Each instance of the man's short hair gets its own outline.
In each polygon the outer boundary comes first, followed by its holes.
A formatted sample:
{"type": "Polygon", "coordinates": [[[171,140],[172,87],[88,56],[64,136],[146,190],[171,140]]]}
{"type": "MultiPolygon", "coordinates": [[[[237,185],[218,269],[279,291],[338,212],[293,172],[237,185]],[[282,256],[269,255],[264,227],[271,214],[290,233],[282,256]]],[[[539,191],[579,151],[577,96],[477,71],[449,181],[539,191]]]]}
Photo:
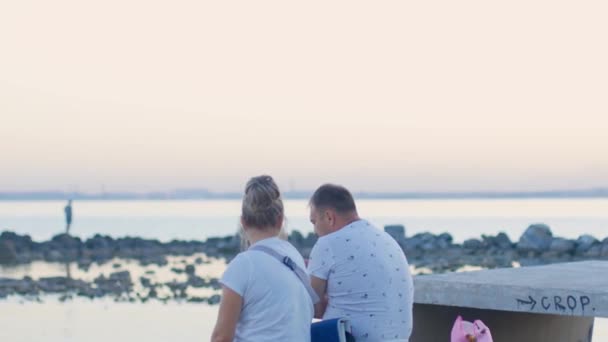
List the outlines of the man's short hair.
{"type": "Polygon", "coordinates": [[[342,214],[356,212],[356,208],[353,196],[351,194],[345,187],[332,184],[324,184],[315,191],[310,200],[309,204],[317,208],[329,208],[333,209],[337,212],[342,214]]]}

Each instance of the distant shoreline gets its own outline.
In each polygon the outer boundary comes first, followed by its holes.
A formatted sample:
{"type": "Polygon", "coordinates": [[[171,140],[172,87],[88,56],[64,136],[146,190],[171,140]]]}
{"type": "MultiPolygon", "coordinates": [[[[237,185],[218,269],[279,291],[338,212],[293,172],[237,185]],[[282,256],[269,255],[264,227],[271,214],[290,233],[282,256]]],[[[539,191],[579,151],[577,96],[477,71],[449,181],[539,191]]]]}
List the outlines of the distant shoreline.
{"type": "MultiPolygon", "coordinates": [[[[608,188],[599,188],[597,189],[571,190],[534,191],[526,192],[355,192],[354,196],[358,199],[381,200],[396,199],[411,200],[430,199],[452,199],[456,200],[475,199],[593,199],[608,198],[608,188]]],[[[76,200],[106,200],[110,201],[125,200],[230,200],[241,199],[242,193],[233,193],[229,192],[217,193],[204,190],[176,190],[169,192],[156,192],[138,193],[132,192],[110,193],[90,193],[53,191],[41,192],[0,192],[0,201],[10,201],[31,200],[46,201],[71,199],[76,200]]],[[[282,193],[285,199],[309,199],[313,191],[290,191],[282,193]]]]}

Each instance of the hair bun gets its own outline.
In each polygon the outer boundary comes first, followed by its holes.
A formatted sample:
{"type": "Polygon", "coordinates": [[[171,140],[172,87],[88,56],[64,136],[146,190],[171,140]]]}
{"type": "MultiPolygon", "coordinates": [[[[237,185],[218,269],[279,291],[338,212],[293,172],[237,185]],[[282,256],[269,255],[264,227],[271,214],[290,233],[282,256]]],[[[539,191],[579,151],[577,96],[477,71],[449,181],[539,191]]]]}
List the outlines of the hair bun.
{"type": "Polygon", "coordinates": [[[251,178],[247,184],[245,190],[242,207],[242,215],[246,222],[253,226],[259,227],[274,226],[283,216],[283,205],[280,192],[272,177],[267,175],[260,176],[251,178]]]}

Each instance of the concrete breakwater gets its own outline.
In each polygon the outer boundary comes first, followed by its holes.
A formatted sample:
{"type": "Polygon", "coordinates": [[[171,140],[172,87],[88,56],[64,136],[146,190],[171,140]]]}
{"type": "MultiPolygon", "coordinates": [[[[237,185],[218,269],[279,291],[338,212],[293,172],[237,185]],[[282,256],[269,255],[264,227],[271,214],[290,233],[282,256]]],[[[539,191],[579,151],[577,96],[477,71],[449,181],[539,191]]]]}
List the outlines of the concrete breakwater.
{"type": "MultiPolygon", "coordinates": [[[[386,226],[385,230],[394,237],[406,254],[411,265],[419,269],[420,273],[438,273],[456,270],[464,266],[476,266],[484,268],[493,268],[534,265],[593,259],[608,259],[608,238],[600,240],[586,234],[572,240],[553,236],[549,227],[543,224],[534,224],[529,227],[517,241],[513,241],[504,233],[467,240],[460,244],[454,243],[451,235],[447,233],[439,234],[422,233],[408,237],[403,226],[386,226]]],[[[210,238],[205,241],[179,241],[163,242],[138,238],[114,238],[98,235],[86,240],[64,234],[57,235],[48,241],[36,242],[26,235],[20,235],[10,232],[3,232],[0,236],[0,265],[8,267],[40,261],[55,263],[73,263],[85,271],[93,264],[111,263],[117,258],[137,261],[142,266],[151,265],[168,266],[167,258],[171,256],[191,256],[202,255],[229,260],[240,251],[240,240],[238,236],[210,238]]],[[[215,294],[203,297],[190,295],[188,289],[208,288],[215,290],[219,289],[218,279],[197,275],[195,271],[203,262],[202,258],[197,258],[182,268],[171,268],[171,272],[182,274],[186,280],[157,282],[146,276],[132,277],[128,270],[124,270],[105,275],[100,275],[89,281],[73,279],[69,276],[51,277],[36,279],[26,276],[21,279],[0,278],[0,298],[15,294],[26,296],[52,293],[65,295],[61,298],[74,295],[92,298],[110,296],[127,300],[172,299],[216,303],[220,299],[215,294]],[[134,295],[134,286],[142,290],[134,295]]],[[[314,233],[305,236],[295,230],[289,236],[289,240],[306,258],[316,241],[314,233]]]]}

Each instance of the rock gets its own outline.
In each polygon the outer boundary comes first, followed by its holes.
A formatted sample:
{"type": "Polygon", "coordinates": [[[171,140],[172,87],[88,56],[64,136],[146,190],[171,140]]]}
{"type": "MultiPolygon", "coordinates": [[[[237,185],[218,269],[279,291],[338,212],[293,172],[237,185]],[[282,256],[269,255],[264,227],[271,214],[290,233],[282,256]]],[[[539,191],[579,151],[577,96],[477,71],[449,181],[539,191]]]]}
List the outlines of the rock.
{"type": "Polygon", "coordinates": [[[217,290],[221,289],[221,285],[219,281],[219,279],[215,278],[211,278],[208,284],[215,290],[217,290]]]}
{"type": "Polygon", "coordinates": [[[608,259],[608,239],[605,239],[602,243],[601,251],[599,257],[604,259],[608,259]]]}
{"type": "Polygon", "coordinates": [[[39,288],[44,292],[48,292],[52,293],[63,292],[67,291],[68,287],[68,278],[64,277],[47,277],[39,279],[38,284],[39,288]]]}
{"type": "Polygon", "coordinates": [[[0,241],[0,265],[6,265],[13,264],[17,262],[18,258],[16,251],[12,242],[10,241],[0,241]]]}
{"type": "Polygon", "coordinates": [[[599,258],[602,252],[602,245],[598,244],[595,244],[584,253],[583,254],[584,257],[591,258],[599,258]]]}
{"type": "Polygon", "coordinates": [[[77,267],[85,272],[88,271],[92,263],[93,262],[89,259],[82,259],[77,262],[77,267]]]}
{"type": "Polygon", "coordinates": [[[100,288],[93,288],[93,287],[89,285],[89,286],[79,289],[77,293],[78,296],[87,297],[91,299],[95,298],[99,298],[103,297],[106,293],[100,288]]]}
{"type": "Polygon", "coordinates": [[[304,243],[304,237],[299,231],[295,230],[293,231],[292,231],[288,238],[288,241],[298,249],[302,247],[304,243]]]}
{"type": "Polygon", "coordinates": [[[64,249],[77,249],[81,248],[82,244],[81,240],[79,238],[63,233],[65,234],[60,234],[53,237],[51,241],[54,245],[64,249]]]}
{"type": "Polygon", "coordinates": [[[384,231],[394,238],[398,243],[401,243],[405,238],[406,237],[405,228],[403,225],[387,225],[384,227],[384,231]]]}
{"type": "Polygon", "coordinates": [[[173,282],[165,283],[165,285],[173,292],[174,298],[186,298],[187,296],[186,292],[188,285],[187,283],[178,282],[176,281],[171,281],[173,282]]]}
{"type": "Polygon", "coordinates": [[[180,274],[184,273],[184,270],[180,268],[173,267],[172,269],[171,267],[171,270],[173,273],[180,274]]]}
{"type": "Polygon", "coordinates": [[[523,252],[528,252],[541,253],[549,250],[551,243],[553,239],[552,234],[550,229],[547,225],[543,224],[535,224],[530,226],[529,226],[521,237],[517,245],[518,251],[523,252]]]}
{"type": "Polygon", "coordinates": [[[17,293],[21,294],[22,295],[33,295],[38,294],[39,291],[36,282],[31,279],[28,275],[21,280],[19,280],[17,285],[15,289],[17,293]]]}
{"type": "Polygon", "coordinates": [[[313,233],[309,233],[304,241],[303,240],[304,246],[310,247],[314,246],[317,241],[318,237],[317,235],[313,233]]]}
{"type": "Polygon", "coordinates": [[[65,294],[61,296],[60,295],[59,300],[60,302],[64,302],[68,300],[71,300],[72,298],[72,296],[68,294],[65,294]]]}
{"type": "Polygon", "coordinates": [[[36,285],[34,281],[29,277],[25,277],[22,279],[0,278],[0,290],[2,290],[8,294],[17,293],[23,295],[29,295],[37,293],[36,285]]]}
{"type": "Polygon", "coordinates": [[[101,264],[105,263],[111,260],[114,256],[114,254],[111,249],[98,249],[90,251],[87,250],[82,253],[87,255],[86,259],[87,258],[91,260],[97,262],[95,263],[101,264]]]}
{"type": "Polygon", "coordinates": [[[203,258],[199,257],[198,256],[195,260],[195,263],[198,265],[205,263],[204,262],[203,258]]]}
{"type": "Polygon", "coordinates": [[[506,233],[502,232],[500,232],[495,238],[495,242],[498,247],[504,249],[508,249],[512,248],[513,244],[512,242],[506,233]]]}
{"type": "Polygon", "coordinates": [[[25,235],[21,236],[13,232],[5,231],[0,234],[0,243],[4,242],[10,242],[15,250],[18,254],[26,251],[30,251],[36,247],[36,243],[34,243],[29,235],[25,235]]]}
{"type": "Polygon", "coordinates": [[[196,269],[194,265],[190,264],[185,266],[185,273],[189,275],[194,275],[196,271],[196,269]]]}
{"type": "Polygon", "coordinates": [[[237,254],[240,250],[241,244],[240,240],[240,236],[237,234],[233,236],[208,238],[205,244],[211,247],[216,250],[221,254],[226,254],[233,255],[237,254]]]}
{"type": "Polygon", "coordinates": [[[559,254],[570,253],[574,251],[577,244],[573,241],[562,238],[554,238],[551,243],[549,250],[552,252],[558,253],[559,254]]]}
{"type": "Polygon", "coordinates": [[[45,258],[46,261],[55,262],[59,262],[64,261],[64,257],[62,253],[60,251],[56,250],[51,250],[46,253],[45,258]]]}
{"type": "Polygon", "coordinates": [[[492,247],[500,249],[511,249],[513,245],[511,241],[507,235],[503,232],[500,232],[498,235],[494,236],[490,236],[482,235],[482,239],[485,246],[490,247],[492,247]]]}
{"type": "Polygon", "coordinates": [[[33,253],[29,251],[24,251],[18,252],[17,250],[17,263],[20,264],[27,264],[37,259],[41,259],[37,253],[33,253]]]}
{"type": "MultiPolygon", "coordinates": [[[[110,237],[97,234],[92,238],[82,242],[79,238],[64,234],[56,235],[49,241],[39,243],[33,242],[29,236],[21,236],[11,232],[1,232],[0,241],[4,252],[6,244],[12,245],[17,257],[16,263],[28,263],[32,261],[41,260],[53,262],[77,262],[84,259],[101,264],[105,263],[115,258],[136,259],[143,265],[155,264],[162,266],[167,265],[167,255],[192,255],[196,253],[205,253],[209,256],[219,256],[229,258],[239,252],[239,239],[233,235],[223,238],[209,239],[208,243],[197,241],[182,241],[176,240],[166,243],[162,243],[157,240],[150,240],[128,237],[115,240],[110,237]]],[[[207,263],[202,257],[196,263],[207,263]]],[[[307,238],[303,241],[305,245],[311,240],[307,238]]]]}
{"type": "Polygon", "coordinates": [[[469,239],[464,241],[463,246],[466,249],[473,250],[477,250],[482,248],[483,247],[483,243],[480,240],[476,239],[469,239]]]}
{"type": "Polygon", "coordinates": [[[129,271],[124,271],[120,272],[111,273],[107,279],[104,275],[101,275],[94,280],[94,282],[97,286],[100,289],[106,293],[112,293],[118,295],[129,292],[132,288],[132,284],[131,277],[129,271]]]}
{"type": "Polygon", "coordinates": [[[208,304],[212,305],[219,304],[221,300],[221,296],[217,295],[213,295],[209,298],[208,299],[208,304]]]}
{"type": "Polygon", "coordinates": [[[595,245],[599,243],[599,241],[594,237],[590,235],[586,234],[585,235],[581,235],[576,241],[577,246],[576,249],[576,253],[579,255],[585,254],[590,249],[595,245]]]}
{"type": "Polygon", "coordinates": [[[417,249],[424,251],[432,251],[437,249],[436,239],[434,235],[430,233],[426,232],[424,233],[419,233],[409,238],[404,239],[402,246],[405,251],[408,252],[413,251],[417,249]]]}
{"type": "Polygon", "coordinates": [[[205,287],[208,285],[206,281],[202,278],[197,276],[190,276],[187,281],[188,286],[190,286],[196,288],[200,288],[205,287]]]}
{"type": "Polygon", "coordinates": [[[140,259],[140,263],[142,266],[153,265],[151,264],[162,266],[164,266],[168,264],[168,262],[165,256],[161,255],[151,255],[149,256],[141,257],[140,259]]]}
{"type": "Polygon", "coordinates": [[[89,239],[84,242],[84,250],[81,252],[89,258],[99,263],[103,263],[110,260],[114,257],[115,251],[114,241],[111,237],[103,236],[96,234],[93,238],[89,239]]]}
{"type": "Polygon", "coordinates": [[[151,280],[148,278],[142,276],[141,278],[140,276],[140,281],[143,287],[144,287],[148,288],[152,286],[151,280]]]}
{"type": "Polygon", "coordinates": [[[120,272],[115,272],[110,274],[109,277],[110,280],[123,282],[126,283],[131,283],[131,279],[130,272],[128,271],[122,271],[120,272]]]}
{"type": "Polygon", "coordinates": [[[188,299],[188,302],[195,303],[200,303],[207,302],[208,300],[207,298],[203,297],[192,297],[188,299]]]}
{"type": "Polygon", "coordinates": [[[102,236],[98,234],[97,234],[92,238],[88,239],[84,244],[86,248],[91,249],[109,249],[113,242],[113,238],[106,236],[102,236]]]}
{"type": "Polygon", "coordinates": [[[453,242],[453,237],[448,233],[443,233],[436,237],[437,248],[438,247],[441,249],[445,249],[451,246],[453,242]]]}

